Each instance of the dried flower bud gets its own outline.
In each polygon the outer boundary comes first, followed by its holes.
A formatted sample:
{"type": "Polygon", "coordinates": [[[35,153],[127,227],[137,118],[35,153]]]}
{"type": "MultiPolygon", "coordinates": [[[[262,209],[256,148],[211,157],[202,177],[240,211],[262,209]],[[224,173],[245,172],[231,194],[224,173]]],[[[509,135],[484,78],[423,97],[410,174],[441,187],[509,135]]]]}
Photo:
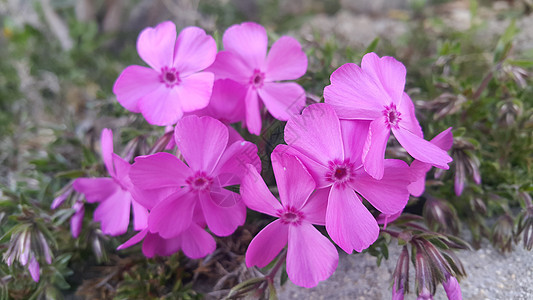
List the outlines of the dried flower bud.
{"type": "Polygon", "coordinates": [[[524,210],[521,213],[519,217],[517,232],[517,236],[523,232],[523,236],[522,236],[524,248],[530,251],[533,249],[533,202],[529,194],[525,192],[521,192],[520,195],[523,200],[524,200],[525,206],[524,210]]]}
{"type": "Polygon", "coordinates": [[[472,210],[473,211],[482,215],[485,215],[487,212],[487,208],[485,203],[482,198],[474,197],[470,199],[470,206],[472,210]]]}
{"type": "Polygon", "coordinates": [[[396,264],[396,268],[393,275],[393,283],[392,298],[393,300],[398,299],[398,300],[403,299],[405,293],[409,293],[409,254],[406,246],[404,246],[396,264]]]}
{"type": "Polygon", "coordinates": [[[454,140],[454,144],[452,148],[452,156],[455,163],[455,178],[454,182],[456,195],[459,196],[462,194],[466,180],[466,174],[467,172],[471,174],[473,179],[476,184],[481,184],[481,177],[479,169],[480,164],[479,160],[476,156],[472,154],[471,150],[475,149],[474,145],[464,139],[456,138],[454,140]]]}
{"type": "Polygon", "coordinates": [[[511,126],[515,123],[517,118],[522,115],[523,111],[523,107],[522,102],[516,99],[508,99],[498,103],[498,124],[503,127],[507,127],[511,126]]]}
{"type": "Polygon", "coordinates": [[[433,100],[429,101],[416,101],[416,106],[433,112],[434,120],[439,120],[445,117],[445,116],[454,114],[461,110],[463,104],[468,100],[461,94],[457,95],[449,93],[444,93],[439,96],[433,100]]]}
{"type": "Polygon", "coordinates": [[[429,198],[426,202],[424,206],[423,213],[425,219],[428,223],[430,227],[437,231],[441,231],[448,232],[456,235],[459,231],[459,222],[458,217],[454,208],[444,201],[439,199],[429,198]]]}
{"type": "Polygon", "coordinates": [[[493,230],[492,239],[493,244],[497,247],[503,252],[510,251],[512,250],[512,243],[514,234],[513,233],[513,228],[514,226],[513,219],[510,215],[506,214],[498,218],[498,219],[493,230]]]}
{"type": "Polygon", "coordinates": [[[415,279],[417,292],[419,299],[432,299],[432,296],[435,292],[435,283],[433,279],[430,263],[428,259],[423,250],[417,242],[416,250],[415,269],[415,279]]]}

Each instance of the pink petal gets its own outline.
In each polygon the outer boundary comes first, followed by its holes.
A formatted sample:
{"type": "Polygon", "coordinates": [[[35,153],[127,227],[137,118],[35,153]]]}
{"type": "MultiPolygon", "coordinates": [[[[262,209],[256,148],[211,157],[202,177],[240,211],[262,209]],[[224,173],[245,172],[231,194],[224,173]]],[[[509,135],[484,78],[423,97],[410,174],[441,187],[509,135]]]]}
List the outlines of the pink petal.
{"type": "Polygon", "coordinates": [[[374,120],[382,115],[383,106],[391,103],[386,101],[386,93],[358,66],[352,63],[348,63],[343,65],[333,72],[330,78],[332,84],[324,88],[324,98],[326,103],[332,105],[340,118],[347,119],[374,120]]]}
{"type": "Polygon", "coordinates": [[[174,132],[177,146],[190,168],[196,171],[202,171],[211,174],[221,157],[226,148],[228,139],[228,130],[224,124],[217,120],[210,117],[199,117],[192,115],[184,118],[177,123],[174,132]]]}
{"type": "Polygon", "coordinates": [[[131,168],[131,164],[122,158],[118,155],[114,153],[112,153],[112,159],[115,171],[115,178],[119,181],[123,188],[131,189],[132,185],[131,186],[131,181],[129,177],[129,173],[131,168]]]}
{"type": "Polygon", "coordinates": [[[141,189],[135,186],[131,190],[132,198],[133,196],[134,201],[138,203],[147,209],[151,210],[155,205],[169,196],[181,190],[181,187],[171,187],[151,189],[141,189]]]}
{"type": "Polygon", "coordinates": [[[261,169],[261,161],[257,153],[258,152],[256,144],[246,141],[237,141],[228,146],[228,147],[223,154],[216,168],[213,172],[213,174],[217,174],[216,180],[220,186],[227,186],[240,184],[242,178],[248,172],[247,165],[252,164],[259,172],[261,169]]]}
{"type": "Polygon", "coordinates": [[[262,125],[262,121],[260,113],[260,105],[258,96],[257,92],[253,87],[249,87],[246,94],[245,101],[245,109],[246,113],[245,124],[249,132],[256,135],[260,135],[262,125]]]}
{"type": "Polygon", "coordinates": [[[130,192],[119,190],[106,200],[100,203],[94,212],[93,218],[95,222],[101,222],[101,228],[103,233],[109,235],[114,236],[122,234],[126,232],[129,224],[130,214],[130,208],[132,199],[130,192]]]}
{"type": "Polygon", "coordinates": [[[180,160],[175,156],[171,154],[162,152],[151,155],[135,157],[135,162],[132,166],[129,176],[133,184],[140,189],[150,189],[170,187],[180,187],[185,185],[187,177],[191,176],[192,174],[191,170],[180,160]]]}
{"type": "Polygon", "coordinates": [[[209,103],[212,92],[214,80],[214,74],[210,72],[201,72],[192,74],[186,77],[181,78],[181,83],[175,87],[179,102],[182,112],[189,112],[205,108],[209,103]]]}
{"type": "Polygon", "coordinates": [[[310,223],[304,222],[299,226],[289,226],[289,233],[287,259],[287,275],[294,284],[308,288],[315,287],[321,281],[325,280],[331,276],[335,270],[338,264],[338,252],[334,245],[313,226],[310,223]]]}
{"type": "Polygon", "coordinates": [[[293,155],[297,157],[303,164],[316,182],[317,188],[321,188],[323,187],[330,186],[332,183],[326,179],[325,174],[330,171],[325,165],[312,159],[305,155],[300,152],[293,147],[281,144],[276,146],[275,151],[281,153],[285,153],[293,155]]]}
{"type": "Polygon", "coordinates": [[[448,163],[452,161],[452,158],[443,150],[437,146],[417,136],[404,128],[400,127],[399,129],[392,128],[394,135],[401,145],[406,149],[408,153],[416,159],[430,164],[436,167],[443,169],[449,169],[448,163]]]}
{"type": "Polygon", "coordinates": [[[178,192],[171,195],[157,204],[150,212],[148,219],[148,227],[151,233],[158,233],[162,237],[167,239],[175,237],[179,235],[191,225],[193,214],[197,201],[198,197],[196,193],[192,193],[185,189],[183,189],[178,192]]]}
{"type": "Polygon", "coordinates": [[[300,43],[294,38],[287,36],[281,36],[272,46],[267,56],[266,63],[265,80],[269,81],[288,80],[294,80],[299,78],[305,74],[308,63],[306,54],[302,50],[300,43]]]}
{"type": "Polygon", "coordinates": [[[77,178],[73,183],[73,188],[78,192],[83,194],[89,203],[100,202],[105,200],[115,193],[120,188],[116,182],[111,178],[77,178]]]}
{"type": "Polygon", "coordinates": [[[315,183],[312,177],[297,157],[285,153],[274,151],[271,156],[272,164],[281,202],[284,207],[291,207],[300,210],[304,205],[315,188],[315,183]]]}
{"type": "Polygon", "coordinates": [[[260,88],[257,91],[261,99],[272,116],[279,120],[286,121],[292,116],[300,113],[300,112],[305,106],[306,97],[304,89],[296,83],[291,82],[283,83],[269,83],[267,82],[260,88]]]}
{"type": "Polygon", "coordinates": [[[356,250],[358,253],[367,248],[376,241],[379,234],[379,228],[375,219],[351,188],[340,188],[335,185],[331,187],[326,215],[326,228],[329,235],[336,244],[349,254],[356,250]]]}
{"type": "Polygon", "coordinates": [[[218,206],[227,208],[229,207],[233,207],[237,204],[242,204],[242,200],[241,195],[235,192],[229,190],[223,187],[218,185],[215,181],[211,186],[209,193],[213,202],[218,206]]]}
{"type": "Polygon", "coordinates": [[[272,195],[256,168],[251,165],[248,165],[248,170],[242,181],[240,188],[242,199],[247,207],[253,210],[273,216],[278,216],[278,211],[281,211],[283,208],[280,202],[272,195]]]}
{"type": "Polygon", "coordinates": [[[209,193],[199,193],[199,196],[206,222],[211,232],[218,236],[227,236],[233,233],[237,227],[244,224],[246,216],[246,207],[241,201],[230,207],[224,207],[216,204],[209,193]]]}
{"type": "Polygon", "coordinates": [[[70,227],[71,233],[73,238],[77,238],[80,234],[83,222],[84,212],[85,212],[84,203],[79,201],[73,205],[74,212],[75,211],[70,220],[70,227]]]}
{"type": "Polygon", "coordinates": [[[404,161],[393,159],[385,160],[384,174],[382,180],[377,180],[373,178],[360,169],[356,176],[355,180],[351,184],[352,187],[376,208],[383,213],[390,215],[402,211],[409,199],[409,192],[407,187],[411,182],[409,174],[409,167],[404,161]]]}
{"type": "Polygon", "coordinates": [[[251,67],[246,65],[246,63],[238,54],[228,51],[220,51],[217,55],[215,61],[206,71],[213,72],[215,75],[215,79],[231,79],[242,84],[248,85],[255,70],[251,67]]]}
{"type": "Polygon", "coordinates": [[[384,159],[386,147],[390,134],[390,130],[385,123],[385,118],[381,117],[371,122],[366,142],[364,147],[362,159],[363,161],[365,171],[373,177],[378,180],[383,177],[384,167],[384,159]]]}
{"type": "Polygon", "coordinates": [[[411,176],[413,180],[408,186],[408,189],[411,195],[418,197],[423,193],[425,189],[425,185],[426,173],[431,169],[431,165],[422,162],[417,160],[415,160],[411,163],[410,168],[411,176]]]}
{"type": "Polygon", "coordinates": [[[159,77],[159,73],[150,68],[134,65],[128,67],[120,74],[113,87],[113,92],[116,96],[119,103],[129,111],[137,113],[141,111],[138,105],[139,100],[164,86],[159,77]]]}
{"type": "Polygon", "coordinates": [[[144,255],[149,258],[153,257],[156,255],[165,256],[169,256],[179,251],[181,247],[182,239],[181,235],[172,238],[166,239],[157,234],[152,233],[148,232],[143,243],[142,250],[144,255]]]}
{"type": "Polygon", "coordinates": [[[109,174],[113,177],[114,177],[116,173],[114,169],[112,156],[113,152],[113,135],[112,130],[105,128],[102,130],[100,142],[101,140],[101,152],[104,163],[109,174]]]}
{"type": "Polygon", "coordinates": [[[40,278],[40,269],[39,264],[34,255],[32,257],[28,266],[28,269],[32,278],[35,282],[38,282],[40,278]]]}
{"type": "Polygon", "coordinates": [[[396,103],[400,103],[405,86],[406,70],[403,64],[392,57],[385,56],[380,58],[374,53],[368,53],[362,58],[361,67],[366,74],[370,75],[376,85],[376,87],[381,89],[387,93],[387,104],[392,102],[396,103]]]}
{"type": "Polygon", "coordinates": [[[182,117],[183,113],[181,106],[181,100],[177,88],[169,88],[164,85],[162,85],[152,92],[143,96],[138,102],[138,106],[143,116],[149,124],[160,126],[173,125],[182,117]]]}
{"type": "Polygon", "coordinates": [[[223,36],[223,41],[224,49],[239,55],[246,63],[251,68],[261,69],[265,61],[267,50],[268,40],[265,28],[258,24],[250,22],[245,22],[245,23],[233,25],[226,30],[223,36]]]}
{"type": "Polygon", "coordinates": [[[245,117],[244,101],[245,99],[247,88],[241,84],[229,79],[221,79],[214,82],[212,95],[208,106],[203,110],[198,112],[220,120],[226,123],[233,123],[243,121],[245,117]]]}
{"type": "Polygon", "coordinates": [[[312,224],[321,225],[326,225],[326,216],[327,206],[329,194],[329,188],[323,188],[315,191],[309,198],[305,204],[301,211],[304,215],[305,221],[312,224]]]}
{"type": "Polygon", "coordinates": [[[128,248],[138,243],[143,240],[148,233],[149,233],[148,229],[144,229],[132,237],[127,241],[117,247],[117,250],[121,250],[127,248],[128,248]]]}
{"type": "Polygon", "coordinates": [[[356,168],[362,164],[362,156],[364,148],[365,143],[368,135],[370,123],[369,121],[349,120],[340,120],[343,141],[344,147],[345,158],[349,158],[356,168]]]}
{"type": "Polygon", "coordinates": [[[460,286],[456,278],[452,276],[450,276],[447,281],[443,282],[443,286],[446,292],[447,296],[449,300],[463,300],[460,286]]]}
{"type": "Polygon", "coordinates": [[[268,225],[255,236],[248,247],[246,254],[246,263],[247,267],[258,266],[256,267],[262,268],[269,264],[287,244],[288,240],[289,226],[283,223],[278,219],[268,225]]]}
{"type": "Polygon", "coordinates": [[[156,26],[155,28],[149,27],[143,30],[140,34],[137,41],[137,50],[141,58],[154,69],[158,71],[163,67],[172,65],[176,36],[176,28],[174,23],[170,21],[166,21],[156,26]]]}
{"type": "Polygon", "coordinates": [[[211,36],[207,35],[203,29],[196,27],[186,27],[179,34],[176,41],[174,55],[173,64],[176,69],[182,76],[186,76],[192,73],[200,71],[210,66],[214,62],[217,52],[217,48],[215,40],[211,36]]]}
{"type": "Polygon", "coordinates": [[[202,228],[196,224],[192,224],[189,229],[182,233],[181,238],[181,244],[182,250],[186,256],[192,259],[198,259],[204,257],[209,254],[213,252],[216,248],[216,243],[213,237],[202,228]]]}
{"type": "Polygon", "coordinates": [[[311,105],[304,109],[302,115],[292,117],[287,123],[285,129],[285,140],[288,144],[315,161],[327,166],[329,161],[336,159],[342,160],[344,157],[343,145],[340,127],[340,123],[333,109],[330,105],[320,103],[311,105]]]}
{"type": "Polygon", "coordinates": [[[140,204],[135,201],[132,201],[133,214],[134,222],[134,227],[133,227],[136,231],[145,229],[148,225],[148,210],[145,208],[140,204]]]}
{"type": "Polygon", "coordinates": [[[433,138],[430,142],[435,145],[444,150],[447,151],[453,146],[453,135],[451,131],[452,127],[449,128],[443,131],[433,138]]]}
{"type": "Polygon", "coordinates": [[[383,224],[385,229],[388,223],[391,223],[401,216],[401,215],[403,211],[400,211],[396,213],[391,215],[384,214],[382,213],[378,215],[377,220],[376,220],[378,224],[383,224]]]}
{"type": "Polygon", "coordinates": [[[398,108],[398,110],[401,114],[400,119],[401,126],[407,128],[411,132],[419,137],[423,138],[423,132],[417,119],[415,113],[415,108],[413,103],[407,93],[403,93],[402,99],[398,108]]]}

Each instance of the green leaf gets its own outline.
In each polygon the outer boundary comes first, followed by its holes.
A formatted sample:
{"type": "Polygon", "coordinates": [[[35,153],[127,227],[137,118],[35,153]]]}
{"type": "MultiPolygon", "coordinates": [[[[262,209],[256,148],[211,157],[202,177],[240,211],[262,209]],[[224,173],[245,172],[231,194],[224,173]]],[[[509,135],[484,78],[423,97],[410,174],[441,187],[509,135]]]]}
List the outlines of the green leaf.
{"type": "Polygon", "coordinates": [[[287,267],[283,266],[281,271],[280,280],[280,286],[282,286],[286,283],[288,279],[288,275],[286,269],[286,268],[287,267]]]}
{"type": "Polygon", "coordinates": [[[367,53],[374,52],[377,47],[378,44],[380,40],[379,37],[376,37],[368,46],[365,50],[364,52],[365,54],[367,53]]]}

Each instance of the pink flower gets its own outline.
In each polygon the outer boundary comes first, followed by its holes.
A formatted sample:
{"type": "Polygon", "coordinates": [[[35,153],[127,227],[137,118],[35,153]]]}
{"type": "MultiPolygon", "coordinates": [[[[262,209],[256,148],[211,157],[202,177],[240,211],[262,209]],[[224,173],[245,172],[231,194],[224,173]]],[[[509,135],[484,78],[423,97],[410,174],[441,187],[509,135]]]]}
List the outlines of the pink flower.
{"type": "Polygon", "coordinates": [[[410,182],[410,174],[408,165],[401,160],[387,159],[384,163],[384,174],[381,181],[374,179],[364,171],[361,159],[363,151],[363,139],[367,136],[368,128],[368,122],[354,121],[340,121],[330,104],[312,104],[304,110],[302,115],[291,118],[287,123],[285,129],[285,140],[289,146],[283,145],[278,145],[279,151],[286,151],[297,156],[307,168],[317,183],[317,188],[327,188],[325,195],[328,200],[326,218],[326,228],[331,238],[346,252],[350,253],[354,250],[359,252],[371,245],[377,238],[379,233],[379,227],[373,216],[363,204],[359,194],[367,200],[383,214],[394,214],[404,209],[409,197],[407,187],[410,182]]]}
{"type": "MultiPolygon", "coordinates": [[[[426,174],[431,168],[431,164],[425,163],[418,160],[414,160],[410,166],[411,171],[415,179],[408,187],[411,195],[418,197],[424,192],[425,188],[425,182],[426,174]]],[[[445,151],[447,151],[452,147],[453,143],[453,136],[451,132],[452,127],[450,127],[433,138],[430,142],[445,151]]]]}
{"type": "Polygon", "coordinates": [[[209,72],[199,72],[212,64],[216,56],[217,48],[214,39],[206,34],[204,30],[197,27],[188,27],[182,30],[176,40],[176,26],[170,21],[165,21],[154,28],[148,27],[141,32],[137,41],[137,48],[139,55],[151,68],[135,65],[127,67],[120,75],[114,85],[113,90],[120,104],[131,112],[140,112],[150,124],[163,126],[173,124],[182,117],[183,113],[201,109],[208,105],[212,90],[214,78],[213,74],[209,72]]]}
{"type": "Polygon", "coordinates": [[[246,90],[244,86],[230,79],[220,79],[215,81],[211,98],[209,105],[205,108],[191,113],[200,116],[210,116],[226,124],[239,122],[245,119],[245,104],[244,102],[246,94],[246,90]]]}
{"type": "Polygon", "coordinates": [[[169,256],[180,250],[182,250],[186,256],[192,259],[196,259],[201,258],[214,251],[216,247],[216,243],[213,237],[203,229],[206,224],[199,209],[196,209],[193,218],[194,220],[189,227],[176,237],[166,239],[155,233],[151,233],[147,228],[141,231],[123,244],[118,247],[117,250],[127,248],[144,240],[142,250],[145,256],[150,258],[156,255],[165,256],[169,256]]]}
{"type": "Polygon", "coordinates": [[[209,70],[215,73],[216,79],[229,78],[242,84],[245,88],[245,125],[251,133],[259,135],[262,126],[260,113],[261,109],[260,99],[267,109],[277,120],[288,120],[291,115],[298,113],[305,105],[305,90],[299,85],[292,82],[276,82],[286,80],[294,80],[304,75],[307,68],[307,58],[298,41],[291,37],[283,36],[273,44],[267,55],[268,39],[265,28],[258,24],[246,22],[239,25],[234,25],[227,29],[223,36],[224,51],[218,53],[215,61],[209,70]]]}
{"type": "Polygon", "coordinates": [[[148,211],[138,203],[134,201],[131,194],[132,186],[129,176],[131,165],[119,156],[113,153],[113,138],[112,131],[108,129],[103,129],[101,137],[102,156],[107,170],[111,177],[101,178],[79,178],[74,181],[73,188],[80,193],[84,194],[89,203],[99,202],[100,203],[95,211],[93,217],[96,222],[101,222],[102,233],[114,236],[122,234],[126,232],[130,221],[130,207],[133,207],[134,223],[134,230],[140,230],[146,227],[148,211]]]}
{"type": "Polygon", "coordinates": [[[81,228],[83,223],[83,219],[85,211],[84,204],[82,201],[76,201],[72,208],[73,210],[74,208],[74,213],[71,218],[70,221],[70,225],[71,233],[74,238],[77,238],[81,232],[81,228]]]}
{"type": "Polygon", "coordinates": [[[346,64],[337,69],[331,76],[331,85],[325,87],[324,94],[325,102],[333,106],[338,115],[342,119],[365,120],[371,121],[368,135],[362,155],[365,170],[374,178],[382,179],[384,170],[384,156],[391,129],[396,138],[409,154],[418,160],[443,169],[449,169],[448,163],[453,160],[446,152],[437,146],[423,139],[423,134],[414,112],[414,106],[410,98],[404,91],[406,71],[404,65],[391,57],[384,57],[380,58],[374,53],[368,53],[362,58],[361,67],[351,63],[346,64]]]}
{"type": "Polygon", "coordinates": [[[449,300],[462,300],[462,295],[460,286],[456,278],[448,274],[446,280],[443,284],[443,286],[446,292],[447,296],[449,300]]]}
{"type": "Polygon", "coordinates": [[[246,263],[248,267],[252,266],[265,267],[287,245],[286,267],[288,276],[294,284],[309,288],[316,286],[318,282],[327,279],[336,269],[338,262],[338,253],[334,245],[315,228],[312,224],[324,225],[325,221],[325,202],[322,197],[311,195],[315,188],[315,182],[297,157],[276,151],[272,152],[272,163],[280,196],[281,204],[270,192],[258,173],[252,165],[248,166],[248,174],[243,180],[241,187],[241,193],[244,201],[249,208],[278,218],[258,233],[249,246],[246,255],[246,263]]]}
{"type": "Polygon", "coordinates": [[[133,184],[144,194],[151,194],[154,199],[164,199],[159,202],[151,201],[149,197],[141,196],[137,198],[146,208],[151,209],[148,219],[148,228],[151,233],[157,233],[163,238],[168,239],[177,237],[190,227],[193,222],[193,213],[198,205],[209,228],[215,235],[226,236],[230,234],[245,221],[246,209],[238,194],[225,189],[224,187],[239,184],[246,171],[246,165],[251,163],[259,170],[260,162],[255,144],[244,141],[237,141],[228,145],[229,136],[227,127],[219,121],[209,117],[187,116],[180,120],[176,125],[174,133],[177,146],[188,165],[170,153],[157,153],[153,155],[137,157],[130,173],[133,184]]]}

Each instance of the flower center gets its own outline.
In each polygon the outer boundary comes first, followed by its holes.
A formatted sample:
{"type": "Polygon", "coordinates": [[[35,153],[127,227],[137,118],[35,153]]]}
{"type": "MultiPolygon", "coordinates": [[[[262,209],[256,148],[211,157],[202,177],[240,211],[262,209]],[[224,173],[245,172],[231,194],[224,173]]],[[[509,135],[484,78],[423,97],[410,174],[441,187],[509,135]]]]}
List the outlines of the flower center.
{"type": "Polygon", "coordinates": [[[259,70],[255,68],[254,73],[250,79],[250,84],[255,88],[259,88],[263,86],[265,74],[259,70]]]}
{"type": "Polygon", "coordinates": [[[186,182],[192,190],[197,191],[203,191],[209,189],[209,188],[213,181],[211,177],[207,176],[208,175],[204,172],[197,172],[196,174],[190,177],[186,180],[186,182]]]}
{"type": "Polygon", "coordinates": [[[397,111],[396,107],[397,106],[393,103],[388,106],[385,106],[385,108],[383,111],[383,113],[386,118],[386,122],[388,127],[390,128],[392,127],[397,128],[400,126],[398,125],[401,120],[401,113],[397,111]]]}
{"type": "Polygon", "coordinates": [[[161,73],[159,77],[161,82],[165,84],[167,88],[171,88],[176,85],[178,85],[181,81],[178,73],[175,68],[162,67],[161,73]]]}
{"type": "Polygon", "coordinates": [[[299,211],[292,207],[287,207],[283,209],[284,210],[277,212],[279,213],[279,217],[282,223],[286,224],[299,225],[300,225],[304,217],[303,213],[299,211]]]}
{"type": "Polygon", "coordinates": [[[339,184],[342,186],[345,186],[347,182],[351,181],[354,176],[354,168],[353,163],[350,163],[348,159],[343,161],[337,160],[331,161],[328,163],[329,167],[329,171],[326,174],[326,179],[327,181],[339,184]]]}

